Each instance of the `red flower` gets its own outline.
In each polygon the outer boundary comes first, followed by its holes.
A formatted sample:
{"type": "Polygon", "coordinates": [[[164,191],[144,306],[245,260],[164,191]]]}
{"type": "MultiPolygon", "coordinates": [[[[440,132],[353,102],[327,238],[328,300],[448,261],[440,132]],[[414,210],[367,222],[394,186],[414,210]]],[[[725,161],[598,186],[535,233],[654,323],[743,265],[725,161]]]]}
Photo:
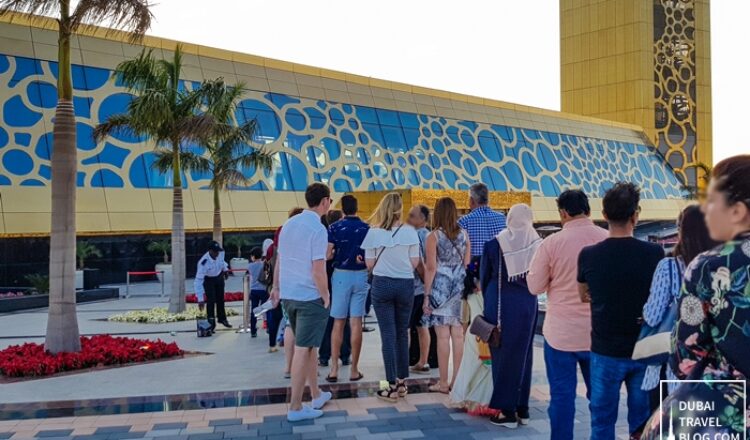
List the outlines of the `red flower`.
{"type": "Polygon", "coordinates": [[[46,376],[65,371],[79,370],[99,366],[120,365],[179,356],[184,352],[174,343],[166,343],[160,340],[154,341],[104,335],[98,335],[90,337],[81,337],[81,351],[77,353],[60,353],[54,356],[44,350],[44,346],[40,344],[30,343],[8,347],[0,352],[0,374],[10,377],[46,376]]]}
{"type": "MultiPolygon", "coordinates": [[[[224,297],[224,302],[236,302],[243,301],[243,292],[236,291],[238,292],[225,292],[224,297]]],[[[197,296],[194,294],[186,294],[186,303],[197,303],[197,296]]]]}

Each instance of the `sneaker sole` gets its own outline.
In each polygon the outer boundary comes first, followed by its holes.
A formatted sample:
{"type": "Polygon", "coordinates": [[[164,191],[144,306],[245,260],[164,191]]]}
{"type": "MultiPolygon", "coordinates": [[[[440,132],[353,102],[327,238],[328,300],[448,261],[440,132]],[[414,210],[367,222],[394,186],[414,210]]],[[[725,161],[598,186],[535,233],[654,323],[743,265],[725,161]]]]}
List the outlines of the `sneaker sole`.
{"type": "Polygon", "coordinates": [[[517,422],[513,423],[507,422],[499,423],[491,421],[489,422],[494,425],[511,429],[515,429],[518,427],[518,423],[517,422]]]}
{"type": "Polygon", "coordinates": [[[527,419],[519,419],[519,425],[524,425],[524,426],[529,424],[530,419],[526,418],[527,419]]]}
{"type": "Polygon", "coordinates": [[[291,419],[287,416],[287,421],[291,423],[299,422],[303,421],[316,419],[321,417],[325,414],[322,413],[321,414],[312,416],[304,417],[296,419],[291,419]]]}

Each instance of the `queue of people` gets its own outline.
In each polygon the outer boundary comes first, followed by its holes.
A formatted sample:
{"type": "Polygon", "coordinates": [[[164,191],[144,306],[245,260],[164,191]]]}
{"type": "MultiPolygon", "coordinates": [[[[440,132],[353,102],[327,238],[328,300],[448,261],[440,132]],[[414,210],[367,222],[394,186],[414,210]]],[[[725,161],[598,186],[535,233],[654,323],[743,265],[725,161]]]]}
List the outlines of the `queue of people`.
{"type": "MultiPolygon", "coordinates": [[[[350,364],[349,381],[360,381],[364,376],[359,367],[366,304],[371,301],[380,332],[384,375],[388,385],[375,394],[384,401],[396,402],[408,395],[407,377],[431,372],[428,357],[432,330],[437,342],[438,380],[429,387],[432,392],[448,394],[451,403],[475,414],[488,415],[491,423],[513,429],[528,423],[535,332],[538,318],[538,294],[547,293],[543,354],[551,396],[548,409],[552,439],[574,439],[578,372],[583,378],[591,413],[591,439],[614,439],[622,385],[627,389],[628,425],[632,437],[657,438],[660,424],[667,422],[670,415],[657,412],[662,397],[680,393],[684,385],[677,382],[661,389],[659,380],[694,377],[746,378],[750,372],[749,340],[750,296],[750,156],[737,156],[716,164],[703,206],[688,205],[678,219],[678,239],[674,251],[666,257],[661,246],[633,238],[640,214],[640,191],[635,184],[623,182],[613,185],[603,196],[602,204],[607,230],[593,223],[588,196],[581,190],[566,190],[556,199],[562,230],[543,240],[534,228],[533,212],[527,204],[514,205],[506,216],[489,209],[489,189],[479,182],[469,189],[470,213],[460,218],[454,199],[440,198],[433,207],[415,206],[406,214],[399,193],[385,194],[370,220],[359,219],[357,199],[349,194],[341,199],[342,213],[328,215],[333,202],[328,186],[314,182],[305,193],[308,209],[294,212],[265,253],[273,268],[271,298],[283,313],[283,335],[292,390],[288,418],[291,422],[319,417],[332,395],[318,388],[318,347],[329,344],[327,382],[338,382],[342,365],[350,364]],[[632,358],[643,326],[655,327],[673,319],[674,347],[669,363],[648,364],[632,358]],[[409,344],[420,345],[418,361],[409,366],[409,344]],[[309,386],[312,404],[301,404],[304,387],[309,386]]],[[[260,256],[252,254],[251,273],[259,271],[260,256]]],[[[266,297],[253,292],[254,303],[266,297]]],[[[210,278],[206,291],[217,280],[210,278]]],[[[727,405],[741,405],[729,399],[727,405]]]]}

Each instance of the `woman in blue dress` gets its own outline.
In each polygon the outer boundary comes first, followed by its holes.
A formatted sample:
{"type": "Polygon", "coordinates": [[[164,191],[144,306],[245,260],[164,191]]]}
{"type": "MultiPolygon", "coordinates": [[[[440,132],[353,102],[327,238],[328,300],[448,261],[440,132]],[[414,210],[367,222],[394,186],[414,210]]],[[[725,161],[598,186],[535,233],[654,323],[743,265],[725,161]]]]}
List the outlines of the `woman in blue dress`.
{"type": "Polygon", "coordinates": [[[534,228],[531,208],[523,203],[511,207],[508,216],[507,229],[485,244],[480,271],[480,279],[484,300],[484,317],[489,323],[496,324],[500,317],[501,347],[491,348],[493,382],[494,388],[489,407],[500,412],[489,420],[493,424],[515,429],[519,424],[529,423],[529,398],[531,382],[534,331],[537,323],[538,305],[536,296],[530,294],[527,286],[526,277],[533,255],[542,241],[534,228]]]}

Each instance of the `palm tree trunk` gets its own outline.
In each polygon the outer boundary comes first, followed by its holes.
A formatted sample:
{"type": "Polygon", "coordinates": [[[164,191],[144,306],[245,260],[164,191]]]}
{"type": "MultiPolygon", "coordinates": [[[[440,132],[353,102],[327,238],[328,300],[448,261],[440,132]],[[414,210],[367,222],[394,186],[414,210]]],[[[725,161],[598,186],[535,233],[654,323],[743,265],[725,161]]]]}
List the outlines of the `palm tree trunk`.
{"type": "Polygon", "coordinates": [[[72,99],[69,19],[69,0],[60,0],[61,14],[58,47],[59,74],[58,83],[58,102],[55,115],[53,134],[53,148],[51,160],[51,221],[49,277],[49,309],[45,345],[45,349],[52,353],[81,351],[80,338],[76,310],[75,274],[76,260],[76,184],[77,162],[75,117],[72,99]]]}
{"type": "Polygon", "coordinates": [[[173,163],[173,209],[172,238],[171,242],[172,250],[172,282],[169,309],[169,313],[179,313],[184,311],[186,307],[185,296],[186,261],[185,260],[185,236],[183,206],[183,198],[181,176],[179,151],[180,153],[179,141],[173,141],[173,150],[174,154],[173,163]]]}
{"type": "Polygon", "coordinates": [[[213,191],[214,202],[213,223],[213,240],[221,244],[222,244],[223,240],[222,226],[220,197],[219,188],[214,188],[213,191]]]}

